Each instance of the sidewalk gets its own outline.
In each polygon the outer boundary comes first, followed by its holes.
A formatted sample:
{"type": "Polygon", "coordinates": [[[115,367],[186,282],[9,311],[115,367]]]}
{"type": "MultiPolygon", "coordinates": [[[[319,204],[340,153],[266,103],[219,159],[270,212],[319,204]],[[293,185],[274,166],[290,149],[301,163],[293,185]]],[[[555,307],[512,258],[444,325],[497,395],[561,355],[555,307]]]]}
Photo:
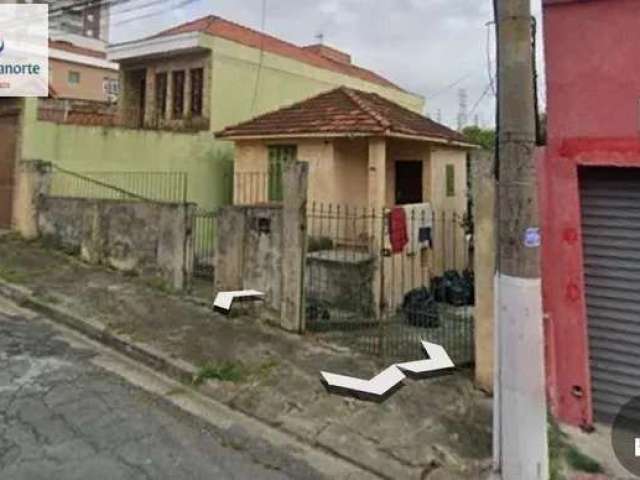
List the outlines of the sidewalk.
{"type": "Polygon", "coordinates": [[[319,370],[365,377],[371,377],[383,367],[372,358],[323,343],[312,335],[301,337],[284,333],[246,315],[226,317],[163,290],[164,285],[93,267],[36,243],[24,242],[11,235],[0,237],[0,291],[85,332],[172,376],[188,381],[195,377],[203,382],[198,388],[216,400],[323,450],[348,460],[382,477],[391,479],[484,478],[490,465],[491,447],[491,402],[474,389],[468,373],[462,372],[434,379],[418,381],[407,380],[405,387],[380,405],[328,394],[320,383],[319,370]]]}

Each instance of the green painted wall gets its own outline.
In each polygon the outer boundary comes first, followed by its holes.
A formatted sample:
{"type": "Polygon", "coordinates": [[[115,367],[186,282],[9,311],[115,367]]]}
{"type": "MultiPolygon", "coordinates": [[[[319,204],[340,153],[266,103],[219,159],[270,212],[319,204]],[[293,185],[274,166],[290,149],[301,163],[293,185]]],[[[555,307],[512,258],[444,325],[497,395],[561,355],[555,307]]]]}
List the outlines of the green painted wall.
{"type": "Polygon", "coordinates": [[[231,167],[232,151],[229,143],[215,142],[210,131],[193,134],[146,130],[68,125],[37,121],[35,99],[26,99],[23,120],[22,158],[50,161],[72,171],[85,172],[94,171],[184,171],[189,174],[188,197],[202,208],[207,209],[223,204],[231,186],[231,167]]]}
{"type": "Polygon", "coordinates": [[[213,131],[218,131],[226,126],[247,120],[256,115],[279,108],[342,85],[367,91],[375,92],[412,110],[422,112],[424,108],[424,98],[417,95],[386,87],[349,76],[316,67],[284,57],[265,52],[223,39],[202,34],[200,38],[200,45],[212,51],[211,125],[213,131]]]}

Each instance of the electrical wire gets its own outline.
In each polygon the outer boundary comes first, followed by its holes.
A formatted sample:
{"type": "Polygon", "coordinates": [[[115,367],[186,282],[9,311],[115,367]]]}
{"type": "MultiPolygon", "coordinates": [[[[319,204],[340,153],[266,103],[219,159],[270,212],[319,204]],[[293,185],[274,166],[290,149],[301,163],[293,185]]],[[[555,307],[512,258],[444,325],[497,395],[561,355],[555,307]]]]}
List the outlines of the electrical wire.
{"type": "Polygon", "coordinates": [[[145,9],[157,4],[165,4],[168,2],[165,0],[151,0],[150,2],[121,10],[112,11],[110,12],[112,16],[121,15],[125,13],[128,13],[145,9]]]}
{"type": "Polygon", "coordinates": [[[134,0],[82,0],[82,1],[73,3],[68,5],[64,5],[52,8],[49,9],[49,17],[60,12],[71,11],[83,8],[108,7],[116,6],[120,4],[132,2],[134,0]]]}
{"type": "Polygon", "coordinates": [[[491,89],[491,84],[489,83],[483,91],[479,98],[477,100],[474,104],[469,114],[469,116],[473,115],[478,107],[482,101],[487,95],[491,89]]]}
{"type": "Polygon", "coordinates": [[[458,85],[473,75],[473,72],[464,75],[450,84],[435,92],[427,96],[426,99],[429,100],[434,98],[450,90],[458,85]]]}
{"type": "MultiPolygon", "coordinates": [[[[132,22],[141,20],[146,18],[150,18],[161,14],[166,13],[167,9],[163,7],[163,8],[157,10],[148,14],[136,16],[136,17],[121,20],[121,21],[111,23],[110,26],[117,26],[127,24],[132,22]]],[[[175,5],[170,8],[175,9],[181,8],[193,3],[200,1],[201,0],[183,0],[182,2],[175,5]]]]}

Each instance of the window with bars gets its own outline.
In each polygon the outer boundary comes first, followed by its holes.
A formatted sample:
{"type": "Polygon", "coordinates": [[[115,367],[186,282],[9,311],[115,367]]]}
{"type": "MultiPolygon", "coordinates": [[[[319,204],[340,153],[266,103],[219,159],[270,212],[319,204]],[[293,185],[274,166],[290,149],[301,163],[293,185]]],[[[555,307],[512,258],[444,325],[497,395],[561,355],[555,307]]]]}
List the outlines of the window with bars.
{"type": "Polygon", "coordinates": [[[156,74],[155,79],[155,102],[156,114],[158,119],[162,119],[165,117],[167,102],[167,73],[163,73],[156,74]]]}
{"type": "Polygon", "coordinates": [[[185,76],[185,71],[174,71],[172,74],[173,98],[172,107],[173,118],[178,119],[182,118],[184,113],[184,98],[185,76]]]}
{"type": "Polygon", "coordinates": [[[274,145],[269,147],[268,191],[268,200],[271,202],[283,201],[283,183],[282,178],[283,166],[286,162],[295,161],[297,156],[297,145],[274,145]]]}
{"type": "Polygon", "coordinates": [[[198,117],[202,116],[203,110],[203,93],[204,85],[203,81],[204,77],[204,73],[203,68],[197,68],[190,71],[191,87],[191,115],[194,117],[198,117]]]}

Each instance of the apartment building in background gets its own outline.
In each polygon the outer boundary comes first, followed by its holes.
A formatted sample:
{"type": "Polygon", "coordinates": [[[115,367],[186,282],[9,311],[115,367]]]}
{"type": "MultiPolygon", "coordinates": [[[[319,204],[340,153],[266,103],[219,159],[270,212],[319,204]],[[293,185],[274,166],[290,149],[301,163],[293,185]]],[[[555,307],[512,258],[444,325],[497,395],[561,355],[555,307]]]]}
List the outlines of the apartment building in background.
{"type": "MultiPolygon", "coordinates": [[[[58,37],[64,34],[76,37],[84,37],[102,42],[104,48],[108,42],[109,36],[109,5],[104,2],[97,1],[93,2],[88,2],[85,0],[38,0],[36,1],[27,1],[24,3],[45,3],[49,4],[50,15],[49,16],[49,27],[52,35],[58,37]]],[[[72,37],[66,39],[72,41],[72,37]]]]}

